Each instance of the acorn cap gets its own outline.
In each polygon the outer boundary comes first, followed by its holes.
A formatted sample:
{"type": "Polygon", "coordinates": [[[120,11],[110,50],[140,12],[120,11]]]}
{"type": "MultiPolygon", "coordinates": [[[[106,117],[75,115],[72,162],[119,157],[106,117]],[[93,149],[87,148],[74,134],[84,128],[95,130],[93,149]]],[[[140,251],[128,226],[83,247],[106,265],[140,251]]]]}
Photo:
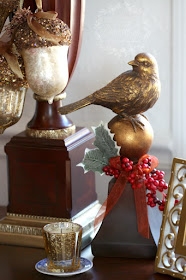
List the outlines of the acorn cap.
{"type": "Polygon", "coordinates": [[[28,10],[23,9],[18,11],[17,11],[12,21],[11,26],[11,32],[14,33],[14,42],[16,46],[18,51],[20,52],[24,49],[33,48],[46,47],[60,45],[71,45],[71,32],[67,24],[66,24],[61,20],[56,17],[58,13],[52,12],[40,12],[33,14],[28,10]],[[50,39],[51,36],[54,40],[50,39]]]}
{"type": "MultiPolygon", "coordinates": [[[[1,87],[6,86],[15,87],[13,88],[18,88],[23,87],[28,88],[28,85],[25,78],[25,75],[23,79],[19,78],[18,77],[11,69],[8,64],[4,56],[0,55],[0,85],[1,87]]],[[[20,69],[21,67],[22,73],[24,73],[24,66],[22,58],[18,58],[20,69]]]]}

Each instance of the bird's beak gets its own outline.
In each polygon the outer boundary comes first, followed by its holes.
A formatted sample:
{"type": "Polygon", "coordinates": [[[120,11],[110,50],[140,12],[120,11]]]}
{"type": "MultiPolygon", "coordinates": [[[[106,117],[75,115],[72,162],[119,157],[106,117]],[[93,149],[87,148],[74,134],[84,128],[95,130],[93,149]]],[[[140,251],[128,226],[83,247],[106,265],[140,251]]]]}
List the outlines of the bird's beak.
{"type": "Polygon", "coordinates": [[[129,65],[134,66],[139,66],[138,62],[135,60],[128,62],[129,65]]]}

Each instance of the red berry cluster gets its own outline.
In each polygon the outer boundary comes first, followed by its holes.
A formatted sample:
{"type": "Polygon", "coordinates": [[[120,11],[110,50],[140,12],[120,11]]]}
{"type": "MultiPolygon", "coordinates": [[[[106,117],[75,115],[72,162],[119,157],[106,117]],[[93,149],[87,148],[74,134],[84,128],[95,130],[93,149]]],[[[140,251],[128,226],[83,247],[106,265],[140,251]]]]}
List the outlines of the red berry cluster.
{"type": "Polygon", "coordinates": [[[150,192],[147,195],[148,199],[147,204],[151,206],[151,207],[155,207],[157,203],[159,206],[159,210],[162,211],[164,210],[165,202],[165,198],[166,196],[163,191],[167,189],[168,187],[168,186],[163,178],[164,178],[165,173],[162,171],[154,169],[154,170],[151,171],[151,173],[147,174],[146,175],[145,185],[150,192]],[[163,194],[163,200],[159,200],[156,196],[156,192],[157,190],[163,194]]]}
{"type": "Polygon", "coordinates": [[[146,158],[140,163],[141,167],[144,171],[149,170],[151,166],[151,159],[152,158],[148,157],[146,158]]]}
{"type": "Polygon", "coordinates": [[[141,188],[142,187],[144,183],[146,178],[145,175],[146,172],[144,171],[150,169],[151,163],[151,158],[149,157],[147,158],[145,158],[140,164],[136,166],[138,168],[135,168],[135,172],[130,173],[128,180],[131,184],[133,189],[141,188]]]}
{"type": "Polygon", "coordinates": [[[133,167],[133,161],[131,161],[126,157],[122,158],[124,157],[121,157],[121,165],[124,170],[128,172],[131,171],[132,171],[133,167]]]}
{"type": "Polygon", "coordinates": [[[112,167],[108,165],[109,166],[105,166],[103,169],[103,173],[104,171],[106,175],[113,176],[117,179],[119,177],[120,171],[119,170],[112,167]]]}
{"type": "MultiPolygon", "coordinates": [[[[121,166],[124,171],[129,172],[128,180],[131,184],[133,189],[141,188],[144,183],[148,191],[147,196],[148,200],[147,203],[150,207],[154,207],[159,204],[159,210],[162,211],[164,210],[166,194],[162,191],[167,190],[168,186],[163,178],[164,178],[165,173],[162,171],[154,169],[149,173],[151,166],[151,158],[149,157],[143,159],[143,161],[139,164],[135,165],[134,166],[132,161],[131,161],[126,157],[121,157],[121,166]],[[157,191],[161,192],[163,196],[163,199],[161,200],[157,198],[156,193],[157,191]]],[[[121,171],[109,165],[108,165],[103,168],[103,172],[107,175],[113,176],[117,179],[120,175],[121,171]]]]}
{"type": "MultiPolygon", "coordinates": [[[[162,211],[164,210],[165,204],[165,200],[166,199],[161,200],[156,197],[156,194],[152,193],[148,193],[147,195],[148,199],[147,204],[148,205],[151,207],[155,207],[157,203],[159,206],[159,210],[162,211]]],[[[163,197],[165,198],[165,196],[163,197]]]]}

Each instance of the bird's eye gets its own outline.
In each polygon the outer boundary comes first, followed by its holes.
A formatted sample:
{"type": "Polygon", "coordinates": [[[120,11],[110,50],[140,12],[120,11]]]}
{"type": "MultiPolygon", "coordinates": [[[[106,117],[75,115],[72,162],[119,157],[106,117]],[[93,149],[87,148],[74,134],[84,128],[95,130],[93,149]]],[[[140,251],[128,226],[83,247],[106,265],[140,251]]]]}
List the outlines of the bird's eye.
{"type": "Polygon", "coordinates": [[[151,65],[146,61],[142,63],[144,64],[143,65],[147,67],[151,65]]]}

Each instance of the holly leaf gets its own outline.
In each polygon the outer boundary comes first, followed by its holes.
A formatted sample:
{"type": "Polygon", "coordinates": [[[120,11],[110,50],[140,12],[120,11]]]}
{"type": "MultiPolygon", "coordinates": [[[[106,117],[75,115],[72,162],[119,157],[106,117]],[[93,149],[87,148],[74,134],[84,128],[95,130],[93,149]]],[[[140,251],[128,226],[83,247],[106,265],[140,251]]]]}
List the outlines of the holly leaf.
{"type": "Polygon", "coordinates": [[[119,147],[117,146],[115,141],[113,139],[113,135],[111,135],[110,131],[107,127],[106,129],[102,123],[98,126],[99,127],[93,128],[95,134],[95,138],[94,145],[100,150],[104,157],[108,159],[108,160],[113,157],[116,157],[118,154],[119,147]]]}
{"type": "Polygon", "coordinates": [[[84,171],[85,173],[89,171],[98,172],[101,174],[103,174],[103,172],[102,170],[104,166],[108,165],[109,162],[107,158],[105,158],[103,154],[100,150],[96,148],[91,150],[87,149],[86,148],[84,157],[83,162],[77,165],[80,166],[84,168],[84,171]]]}

